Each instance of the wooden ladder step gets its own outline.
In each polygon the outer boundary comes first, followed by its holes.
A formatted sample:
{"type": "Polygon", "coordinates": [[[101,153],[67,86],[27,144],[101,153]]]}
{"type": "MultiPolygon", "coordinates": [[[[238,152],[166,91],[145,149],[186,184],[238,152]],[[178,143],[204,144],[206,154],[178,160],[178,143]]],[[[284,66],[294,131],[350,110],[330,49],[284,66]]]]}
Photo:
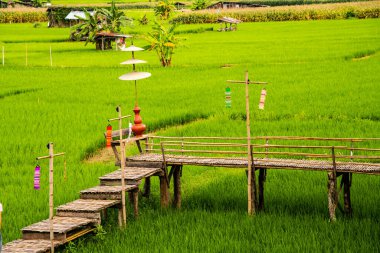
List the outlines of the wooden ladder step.
{"type": "MultiPolygon", "coordinates": [[[[156,175],[161,175],[162,173],[162,169],[160,168],[156,168],[136,167],[126,167],[124,175],[125,179],[125,183],[128,185],[132,184],[133,185],[138,185],[141,183],[141,179],[156,175]]],[[[120,169],[105,175],[99,178],[102,186],[111,186],[120,185],[121,183],[121,169],[120,169]]]]}
{"type": "MultiPolygon", "coordinates": [[[[50,252],[51,246],[50,240],[26,240],[20,239],[8,243],[3,246],[2,253],[21,253],[19,252],[28,253],[39,253],[50,252]]],[[[64,243],[63,241],[54,241],[54,247],[58,247],[64,243]]]]}
{"type": "MultiPolygon", "coordinates": [[[[93,219],[84,218],[78,217],[66,217],[55,216],[53,219],[53,226],[54,236],[55,240],[65,241],[71,236],[75,234],[79,233],[83,230],[94,227],[98,222],[97,220],[93,219]]],[[[42,240],[49,240],[50,236],[50,225],[49,220],[43,220],[43,221],[33,224],[22,229],[23,237],[24,240],[33,240],[37,239],[42,240]]]]}
{"type": "MultiPolygon", "coordinates": [[[[80,193],[81,200],[82,199],[95,199],[114,200],[121,200],[121,190],[122,190],[121,186],[98,186],[83,190],[80,193]]],[[[125,190],[127,192],[132,191],[138,188],[138,186],[136,185],[126,185],[125,190]]]]}
{"type": "Polygon", "coordinates": [[[101,222],[101,211],[113,206],[120,204],[122,202],[119,200],[111,200],[89,199],[78,199],[74,201],[60,206],[56,208],[57,212],[56,216],[69,217],[79,217],[98,220],[96,221],[99,225],[101,222]]]}

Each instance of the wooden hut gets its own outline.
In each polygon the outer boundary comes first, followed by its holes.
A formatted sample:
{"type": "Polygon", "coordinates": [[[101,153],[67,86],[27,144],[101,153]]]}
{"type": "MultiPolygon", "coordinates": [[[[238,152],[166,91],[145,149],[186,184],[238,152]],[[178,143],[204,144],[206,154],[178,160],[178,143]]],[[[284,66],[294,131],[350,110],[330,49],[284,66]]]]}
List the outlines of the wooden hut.
{"type": "Polygon", "coordinates": [[[95,37],[96,49],[99,50],[108,50],[112,49],[112,41],[116,41],[122,39],[124,42],[126,38],[128,38],[132,37],[131,35],[127,35],[114,33],[108,32],[99,32],[101,33],[97,33],[95,37]]]}
{"type": "Polygon", "coordinates": [[[222,9],[241,8],[246,8],[263,7],[270,7],[266,5],[264,5],[251,3],[245,2],[224,1],[223,1],[219,1],[219,2],[213,4],[207,7],[207,9],[222,9]]]}
{"type": "Polygon", "coordinates": [[[174,5],[175,6],[177,10],[184,9],[186,5],[184,3],[180,2],[175,2],[174,5]]]}
{"type": "Polygon", "coordinates": [[[239,20],[229,17],[221,17],[223,18],[219,18],[218,21],[221,25],[220,29],[217,30],[219,31],[233,31],[237,30],[237,24],[243,22],[239,20]]]}

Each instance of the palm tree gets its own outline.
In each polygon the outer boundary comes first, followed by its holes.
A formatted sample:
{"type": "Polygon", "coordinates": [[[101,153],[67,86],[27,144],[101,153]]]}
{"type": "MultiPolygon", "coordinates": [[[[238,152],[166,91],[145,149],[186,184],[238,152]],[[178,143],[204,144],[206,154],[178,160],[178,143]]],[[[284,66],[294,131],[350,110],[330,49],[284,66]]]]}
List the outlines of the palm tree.
{"type": "Polygon", "coordinates": [[[178,44],[179,38],[175,37],[174,32],[177,26],[176,24],[173,24],[168,28],[159,23],[155,22],[153,26],[153,31],[146,36],[145,35],[145,39],[151,44],[148,50],[155,50],[158,56],[162,66],[166,67],[171,65],[172,56],[175,48],[178,44]]]}
{"type": "Polygon", "coordinates": [[[105,30],[108,30],[112,32],[118,32],[122,29],[121,28],[131,24],[132,20],[127,17],[126,16],[124,12],[119,10],[116,6],[114,0],[112,2],[111,8],[109,10],[105,8],[103,8],[99,10],[99,14],[104,17],[106,21],[106,25],[105,30]]]}

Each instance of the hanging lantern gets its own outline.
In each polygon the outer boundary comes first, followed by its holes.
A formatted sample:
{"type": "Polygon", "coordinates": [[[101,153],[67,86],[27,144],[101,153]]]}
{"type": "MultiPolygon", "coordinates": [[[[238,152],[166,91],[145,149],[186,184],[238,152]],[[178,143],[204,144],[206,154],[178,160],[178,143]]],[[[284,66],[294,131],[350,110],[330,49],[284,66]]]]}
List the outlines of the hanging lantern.
{"type": "Polygon", "coordinates": [[[230,87],[226,87],[225,94],[225,98],[226,108],[231,108],[231,89],[230,87]]]}
{"type": "Polygon", "coordinates": [[[112,126],[110,124],[107,126],[106,137],[106,147],[109,148],[111,147],[112,133],[112,126]]]}
{"type": "Polygon", "coordinates": [[[35,168],[34,179],[34,188],[35,190],[39,190],[40,188],[40,167],[38,164],[35,168]]]}
{"type": "Polygon", "coordinates": [[[260,99],[259,105],[259,109],[264,110],[266,95],[267,93],[265,87],[263,90],[262,88],[260,99]]]}

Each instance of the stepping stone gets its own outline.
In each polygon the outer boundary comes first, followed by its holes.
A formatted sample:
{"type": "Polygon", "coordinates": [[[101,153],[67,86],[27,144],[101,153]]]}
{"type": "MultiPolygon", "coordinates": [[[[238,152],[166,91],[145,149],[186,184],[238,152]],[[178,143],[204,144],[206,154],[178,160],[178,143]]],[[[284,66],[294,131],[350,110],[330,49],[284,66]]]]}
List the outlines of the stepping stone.
{"type": "MultiPolygon", "coordinates": [[[[128,185],[138,185],[141,183],[141,179],[149,177],[155,175],[159,175],[163,172],[161,168],[157,168],[127,167],[124,174],[125,178],[125,183],[128,185]]],[[[113,172],[103,176],[99,178],[102,186],[111,186],[120,185],[121,183],[121,169],[120,169],[113,172]]]]}
{"type": "Polygon", "coordinates": [[[57,207],[57,216],[68,217],[78,217],[91,219],[96,220],[98,224],[101,224],[101,211],[113,206],[120,204],[122,202],[119,200],[110,200],[88,199],[79,199],[72,202],[57,207]]]}
{"type": "MultiPolygon", "coordinates": [[[[50,252],[51,247],[51,243],[50,240],[24,240],[21,239],[10,242],[3,246],[2,253],[21,253],[19,252],[28,253],[39,253],[50,252]]],[[[64,243],[61,241],[54,241],[54,247],[58,247],[64,243]]]]}
{"type": "MultiPolygon", "coordinates": [[[[121,200],[121,193],[122,187],[120,186],[98,186],[83,190],[80,193],[81,200],[82,199],[94,199],[113,200],[121,200]]],[[[132,191],[138,188],[138,186],[136,185],[126,185],[125,190],[127,192],[132,191]]]]}
{"type": "MultiPolygon", "coordinates": [[[[86,233],[91,232],[93,227],[97,224],[97,221],[93,219],[82,218],[78,217],[64,217],[55,216],[53,219],[53,225],[54,239],[65,242],[74,238],[78,235],[82,235],[86,233]]],[[[50,226],[49,220],[43,220],[43,221],[33,224],[22,229],[23,237],[24,240],[33,240],[37,239],[42,240],[50,240],[50,226]]]]}

